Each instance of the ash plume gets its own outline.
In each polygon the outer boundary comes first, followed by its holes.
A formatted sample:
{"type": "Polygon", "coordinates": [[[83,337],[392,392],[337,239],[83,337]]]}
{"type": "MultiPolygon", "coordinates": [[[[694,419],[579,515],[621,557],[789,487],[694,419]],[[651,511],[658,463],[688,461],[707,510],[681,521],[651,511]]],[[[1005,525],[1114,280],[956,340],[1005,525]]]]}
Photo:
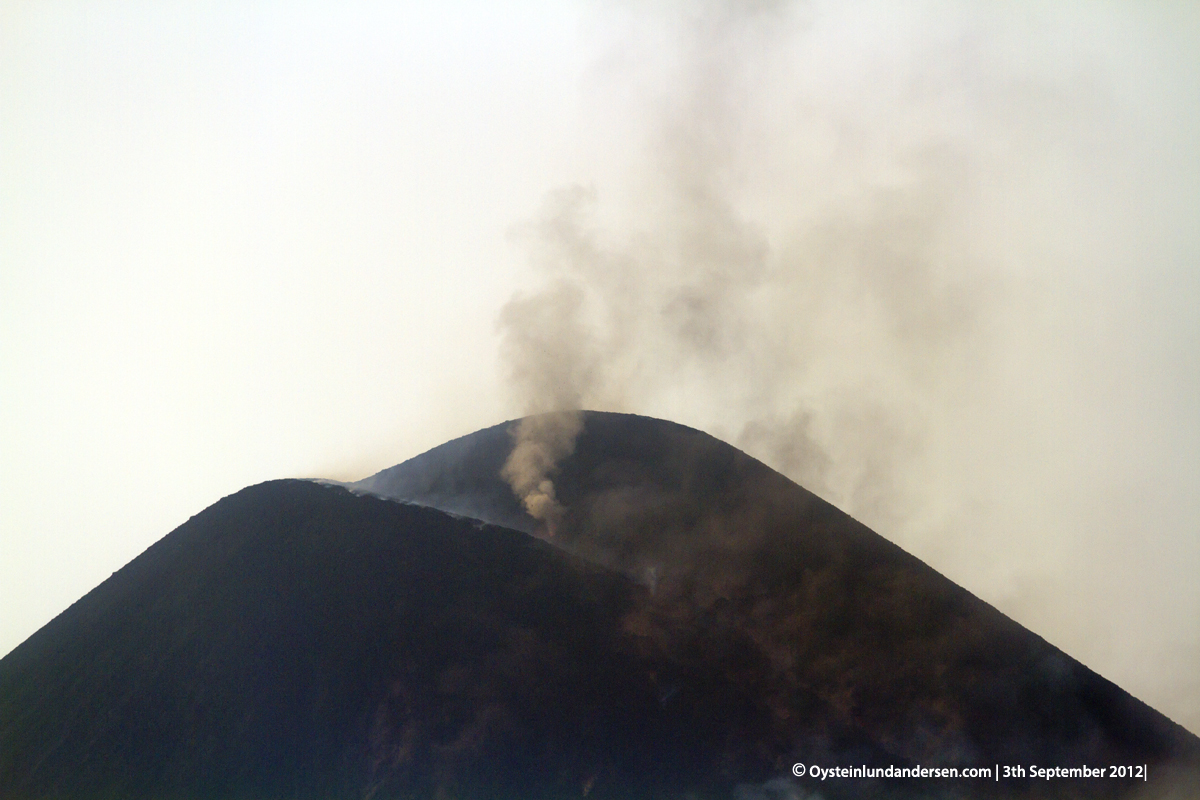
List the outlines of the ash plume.
{"type": "Polygon", "coordinates": [[[579,412],[582,396],[594,379],[598,354],[588,352],[589,333],[579,318],[582,297],[578,287],[568,282],[560,282],[531,298],[515,298],[504,307],[499,320],[500,327],[506,330],[505,353],[511,379],[525,398],[525,411],[542,415],[526,417],[513,428],[514,447],[501,472],[501,477],[507,482],[530,516],[544,523],[548,534],[552,536],[563,511],[556,497],[552,476],[558,462],[572,452],[574,440],[583,422],[579,412]]]}
{"type": "MultiPolygon", "coordinates": [[[[1162,453],[1161,487],[1193,486],[1199,474],[1184,442],[1200,441],[1194,421],[1170,405],[1171,421],[1151,422],[1158,394],[1180,402],[1180,375],[1195,376],[1178,343],[1195,328],[1152,331],[1132,323],[1153,304],[1174,308],[1135,278],[1151,253],[1165,264],[1194,263],[1196,249],[1159,190],[1164,174],[1179,188],[1199,174],[1183,124],[1148,127],[1155,101],[1181,97],[1192,73],[1136,72],[1156,44],[1132,34],[1123,51],[1104,32],[1127,27],[1123,11],[1045,20],[1045,33],[1003,11],[825,4],[712,2],[600,8],[601,52],[583,87],[594,107],[595,173],[549,193],[541,210],[512,234],[535,268],[536,281],[506,304],[497,323],[514,404],[522,414],[589,409],[631,412],[680,421],[732,442],[878,531],[1088,663],[1122,665],[1124,673],[1100,670],[1163,708],[1174,702],[1194,730],[1195,688],[1182,679],[1149,677],[1132,654],[1153,647],[1161,664],[1170,641],[1195,649],[1195,611],[1148,624],[1101,584],[1135,568],[1149,586],[1154,574],[1130,530],[1191,529],[1187,511],[1151,507],[1169,492],[1176,506],[1187,491],[1149,487],[1120,448],[1150,462],[1162,453]],[[1166,75],[1174,81],[1157,100],[1128,91],[1166,75]],[[1152,453],[1150,441],[1181,442],[1152,453]],[[1095,603],[1054,602],[1087,594],[1095,603]]],[[[573,428],[565,432],[516,431],[525,463],[517,495],[561,515],[552,475],[573,428]]],[[[1176,540],[1181,574],[1200,552],[1176,540]]],[[[1191,589],[1169,608],[1195,608],[1200,595],[1191,589]]],[[[1178,675],[1197,671],[1193,657],[1178,675]]]]}
{"type": "Polygon", "coordinates": [[[514,447],[501,470],[501,476],[512,487],[513,491],[531,517],[545,524],[547,536],[553,537],[565,511],[557,499],[553,481],[553,474],[558,463],[573,451],[575,439],[582,427],[582,415],[578,412],[552,412],[523,418],[513,429],[514,447]]]}
{"type": "MultiPolygon", "coordinates": [[[[647,157],[636,165],[638,199],[611,221],[596,186],[573,185],[550,193],[538,218],[513,232],[543,276],[544,285],[507,303],[498,320],[510,381],[524,413],[584,408],[645,412],[702,423],[885,530],[904,520],[911,501],[898,475],[918,449],[930,398],[920,396],[946,365],[972,368],[987,356],[981,326],[990,285],[963,235],[962,201],[970,189],[968,153],[956,141],[922,140],[889,154],[896,176],[866,175],[838,197],[815,185],[780,205],[794,214],[781,230],[769,214],[754,214],[744,174],[760,143],[752,130],[764,78],[778,80],[782,57],[803,38],[806,21],[791,4],[708,3],[688,13],[658,15],[672,60],[664,110],[652,114],[647,157]],[[696,420],[696,409],[722,409],[718,420],[696,420]]],[[[553,468],[556,459],[523,455],[569,452],[561,440],[540,441],[538,430],[516,431],[522,461],[545,466],[504,475],[522,500],[553,468]]],[[[538,492],[535,505],[553,495],[538,492]]]]}

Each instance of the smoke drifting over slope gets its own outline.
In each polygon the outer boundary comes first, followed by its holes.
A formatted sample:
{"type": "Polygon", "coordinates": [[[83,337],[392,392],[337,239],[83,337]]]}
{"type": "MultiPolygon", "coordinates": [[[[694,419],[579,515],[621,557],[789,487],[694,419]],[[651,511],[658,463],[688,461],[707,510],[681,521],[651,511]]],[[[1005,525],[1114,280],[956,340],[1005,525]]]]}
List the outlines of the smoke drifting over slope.
{"type": "MultiPolygon", "coordinates": [[[[599,19],[611,40],[587,87],[600,102],[596,137],[636,142],[592,181],[551,191],[539,215],[512,234],[540,269],[542,283],[515,295],[498,318],[510,382],[524,412],[600,409],[651,414],[694,425],[735,443],[882,533],[1189,726],[1200,726],[1194,689],[1182,676],[1200,671],[1194,659],[1172,676],[1148,675],[1136,665],[1165,640],[1196,642],[1200,592],[1178,599],[1178,617],[1149,621],[1125,610],[1120,595],[1101,589],[1118,572],[1150,569],[1130,536],[1155,527],[1186,527],[1189,510],[1154,507],[1179,496],[1129,485],[1128,453],[1145,454],[1174,426],[1180,441],[1196,442],[1196,426],[1181,416],[1149,420],[1164,378],[1183,363],[1178,353],[1148,364],[1141,354],[1164,352],[1158,333],[1125,327],[1142,303],[1163,302],[1136,277],[1148,258],[1164,276],[1198,251],[1193,237],[1177,232],[1157,183],[1173,168],[1194,179],[1197,160],[1178,151],[1184,128],[1147,124],[1156,99],[1141,92],[1167,61],[1127,72],[1156,43],[1121,16],[1023,19],[1018,11],[971,14],[887,6],[707,3],[654,10],[607,9],[599,19]]],[[[579,425],[566,413],[545,431],[522,428],[505,476],[529,508],[559,516],[551,478],[579,425]]],[[[1196,464],[1180,444],[1161,452],[1163,486],[1195,486],[1196,464]]],[[[1179,562],[1200,566],[1200,553],[1184,548],[1179,562]]]]}
{"type": "MultiPolygon", "coordinates": [[[[969,231],[970,158],[964,144],[941,132],[883,148],[879,168],[854,153],[833,154],[861,173],[832,188],[811,175],[779,211],[795,217],[773,220],[749,207],[758,188],[743,177],[753,162],[774,157],[762,139],[782,132],[752,129],[762,123],[764,82],[785,85],[792,47],[804,47],[805,33],[789,6],[741,10],[716,6],[695,17],[672,20],[676,59],[667,75],[682,96],[668,98],[652,133],[642,190],[651,214],[630,208],[638,223],[606,227],[599,221],[599,191],[578,186],[552,192],[538,221],[517,230],[546,274],[546,286],[507,305],[500,320],[512,375],[531,412],[591,406],[629,410],[650,402],[674,402],[689,388],[730,413],[739,444],[763,448],[805,485],[831,493],[878,525],[901,513],[898,464],[919,442],[925,406],[949,393],[936,385],[949,373],[973,368],[988,355],[979,319],[995,298],[969,231]],[[854,453],[828,453],[833,440],[849,441],[854,453]]],[[[831,109],[817,109],[784,135],[809,149],[822,126],[856,121],[829,119],[831,109]]]]}

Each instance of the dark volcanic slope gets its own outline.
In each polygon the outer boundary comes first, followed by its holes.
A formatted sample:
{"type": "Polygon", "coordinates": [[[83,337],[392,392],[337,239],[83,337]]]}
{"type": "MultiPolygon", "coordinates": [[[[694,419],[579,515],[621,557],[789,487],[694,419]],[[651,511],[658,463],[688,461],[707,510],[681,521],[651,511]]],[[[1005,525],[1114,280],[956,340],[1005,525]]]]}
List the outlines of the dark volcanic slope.
{"type": "MultiPolygon", "coordinates": [[[[512,449],[513,441],[509,431],[513,422],[493,426],[453,440],[349,486],[395,499],[409,501],[521,531],[533,532],[537,522],[527,515],[508,485],[500,477],[500,470],[512,449]]],[[[590,416],[598,421],[614,415],[605,414],[590,416]]],[[[664,426],[683,427],[664,422],[664,426]]]]}
{"type": "MultiPolygon", "coordinates": [[[[190,519],[0,661],[0,798],[284,798],[808,797],[1091,797],[1197,797],[1200,744],[1194,737],[824,502],[727,445],[683,426],[624,415],[588,414],[576,448],[553,478],[567,513],[551,545],[525,533],[314,483],[283,480],[245,489],[190,519]],[[794,761],[820,765],[1057,766],[1147,764],[1151,780],[790,780],[794,761]]],[[[505,425],[462,438],[364,482],[366,488],[537,531],[497,474],[513,444],[505,425]]]]}
{"type": "MultiPolygon", "coordinates": [[[[189,520],[0,661],[0,797],[581,797],[669,797],[687,788],[726,797],[739,780],[766,780],[787,771],[774,757],[785,749],[762,704],[696,658],[663,659],[643,654],[623,618],[644,602],[647,591],[622,576],[588,565],[519,532],[457,520],[435,510],[398,504],[306,482],[280,481],[245,489],[189,520]]],[[[832,745],[867,759],[882,760],[860,731],[825,724],[828,714],[810,697],[814,720],[832,745]]]]}
{"type": "MultiPolygon", "coordinates": [[[[788,699],[808,690],[836,709],[844,723],[863,726],[882,748],[926,764],[1016,764],[1063,765],[1123,763],[1195,764],[1200,760],[1198,739],[833,507],[737,449],[692,428],[632,415],[587,412],[573,452],[552,477],[567,515],[553,537],[554,543],[591,561],[617,568],[655,588],[648,604],[627,619],[661,655],[698,647],[718,652],[730,630],[748,638],[757,657],[770,667],[754,675],[755,691],[786,720],[801,712],[788,699]]],[[[513,445],[511,422],[453,441],[356,484],[360,488],[534,531],[539,524],[525,513],[498,474],[513,445]]]]}

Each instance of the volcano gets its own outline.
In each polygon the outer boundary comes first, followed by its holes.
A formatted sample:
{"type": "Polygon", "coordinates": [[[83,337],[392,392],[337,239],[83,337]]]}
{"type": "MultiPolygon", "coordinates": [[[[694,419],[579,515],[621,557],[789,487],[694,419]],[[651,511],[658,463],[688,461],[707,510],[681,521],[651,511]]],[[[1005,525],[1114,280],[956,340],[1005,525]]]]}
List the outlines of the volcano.
{"type": "Polygon", "coordinates": [[[1200,797],[1200,740],[845,514],[738,450],[694,429],[646,417],[586,412],[570,453],[546,469],[561,513],[551,525],[530,515],[502,476],[519,423],[505,423],[458,439],[357,483],[273,480],[225,498],[184,523],[0,660],[0,798],[635,798],[1200,797]],[[920,769],[989,770],[974,777],[921,773],[920,769]],[[1091,777],[1037,772],[1087,767],[1091,777]],[[812,767],[850,769],[845,775],[812,772],[812,767]]]}

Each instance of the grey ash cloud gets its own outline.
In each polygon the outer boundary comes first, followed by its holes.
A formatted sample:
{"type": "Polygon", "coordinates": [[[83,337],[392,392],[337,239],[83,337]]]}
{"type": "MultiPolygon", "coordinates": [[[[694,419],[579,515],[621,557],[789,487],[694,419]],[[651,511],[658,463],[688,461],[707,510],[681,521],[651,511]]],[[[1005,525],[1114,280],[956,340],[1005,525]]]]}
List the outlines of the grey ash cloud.
{"type": "MultiPolygon", "coordinates": [[[[948,367],[972,368],[987,357],[979,318],[995,300],[968,238],[963,199],[971,191],[969,154],[946,136],[887,153],[894,176],[870,174],[842,196],[819,184],[794,188],[802,196],[785,230],[772,233],[747,201],[746,162],[769,157],[746,129],[765,101],[755,84],[777,69],[790,46],[804,47],[804,28],[786,4],[758,6],[711,4],[665,21],[677,57],[663,110],[654,116],[643,178],[651,214],[632,208],[636,223],[613,227],[602,222],[602,193],[594,186],[569,186],[550,193],[538,218],[514,229],[514,239],[528,250],[543,275],[544,285],[512,298],[498,319],[510,381],[527,412],[566,411],[588,407],[634,411],[681,392],[698,392],[721,410],[735,441],[816,490],[823,490],[872,522],[892,521],[904,502],[894,475],[920,445],[929,383],[948,367]]],[[[520,496],[539,484],[555,458],[538,458],[547,468],[512,480],[520,496]]],[[[519,452],[569,453],[563,443],[525,447],[531,432],[519,432],[519,452]]]]}
{"type": "MultiPolygon", "coordinates": [[[[1104,369],[1123,368],[1153,384],[1172,366],[1128,355],[1156,344],[1102,320],[1145,311],[1128,289],[1149,234],[1124,204],[1157,197],[1164,164],[1137,173],[1131,144],[1145,129],[1128,82],[1155,80],[1154,73],[1123,75],[1121,59],[1152,43],[1139,40],[1108,58],[1104,15],[1072,29],[1062,17],[1043,21],[1077,37],[1071,47],[1051,47],[1027,22],[1005,13],[879,7],[865,17],[824,5],[713,3],[602,9],[603,52],[585,87],[597,102],[596,136],[621,136],[615,167],[597,166],[599,176],[548,192],[541,210],[511,233],[537,269],[538,281],[514,295],[498,317],[502,360],[516,403],[524,413],[558,411],[557,423],[522,426],[505,476],[529,509],[561,517],[552,486],[557,460],[569,453],[582,408],[642,413],[679,420],[731,441],[925,559],[1090,663],[1138,670],[1119,648],[1196,635],[1185,614],[1152,624],[1126,616],[1104,637],[1090,635],[1119,613],[1103,576],[1129,567],[1128,519],[1111,515],[1097,528],[1081,502],[1126,479],[1127,464],[1108,443],[1112,458],[1080,464],[1086,451],[1134,411],[1106,401],[1104,369]],[[1081,592],[1098,598],[1092,609],[1061,602],[1081,592]],[[1070,566],[1079,551],[1088,551],[1088,575],[1070,566]]],[[[1177,679],[1145,676],[1147,699],[1158,702],[1187,689],[1177,679]]],[[[1153,246],[1179,255],[1197,252],[1195,239],[1173,234],[1153,246]]]]}

